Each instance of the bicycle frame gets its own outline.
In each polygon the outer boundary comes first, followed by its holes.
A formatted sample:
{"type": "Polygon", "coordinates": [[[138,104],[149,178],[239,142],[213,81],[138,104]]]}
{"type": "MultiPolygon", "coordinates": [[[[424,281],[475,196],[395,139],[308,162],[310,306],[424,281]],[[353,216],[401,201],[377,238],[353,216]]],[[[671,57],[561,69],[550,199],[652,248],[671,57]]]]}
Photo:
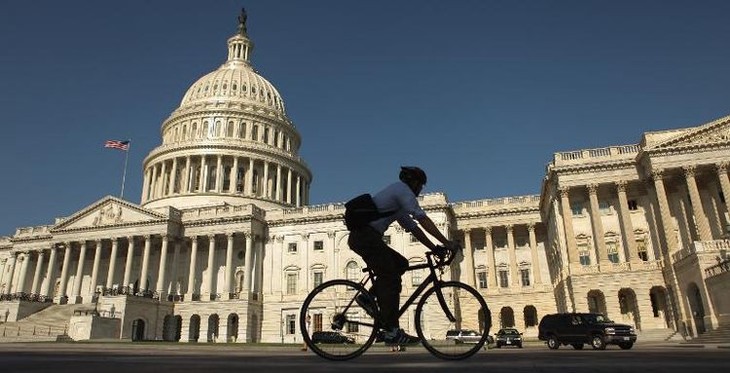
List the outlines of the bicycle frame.
{"type": "MultiPolygon", "coordinates": [[[[433,262],[432,253],[426,253],[427,263],[409,266],[405,272],[428,268],[430,272],[428,276],[424,279],[403,304],[398,312],[398,319],[405,313],[408,308],[415,303],[421,294],[431,286],[439,288],[442,281],[435,271],[441,268],[433,262]]],[[[437,291],[437,296],[440,306],[445,312],[449,321],[454,322],[456,319],[448,307],[445,299],[441,291],[437,291]]],[[[364,268],[363,271],[369,273],[359,283],[364,287],[369,282],[374,280],[375,274],[370,268],[364,268]]],[[[374,327],[374,325],[367,323],[349,321],[352,323],[365,326],[374,327]]],[[[355,299],[354,296],[346,308],[351,306],[355,299]]]]}

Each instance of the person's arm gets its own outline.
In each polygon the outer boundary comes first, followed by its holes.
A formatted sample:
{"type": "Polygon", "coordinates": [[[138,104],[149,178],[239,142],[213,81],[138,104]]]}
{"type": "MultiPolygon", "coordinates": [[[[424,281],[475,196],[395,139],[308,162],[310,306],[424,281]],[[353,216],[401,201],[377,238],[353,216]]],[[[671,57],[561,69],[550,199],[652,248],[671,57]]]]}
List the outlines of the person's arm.
{"type": "Polygon", "coordinates": [[[435,224],[427,215],[417,220],[419,221],[420,226],[424,228],[430,235],[434,237],[445,246],[450,247],[451,243],[440,231],[435,224]]]}

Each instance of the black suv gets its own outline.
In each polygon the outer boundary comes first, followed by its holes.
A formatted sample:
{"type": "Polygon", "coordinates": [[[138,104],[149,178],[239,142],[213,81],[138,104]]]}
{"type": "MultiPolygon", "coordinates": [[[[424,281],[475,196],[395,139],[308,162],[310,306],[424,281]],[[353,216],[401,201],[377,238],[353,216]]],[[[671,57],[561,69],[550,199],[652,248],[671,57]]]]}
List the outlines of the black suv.
{"type": "Polygon", "coordinates": [[[584,344],[588,343],[595,349],[604,350],[608,344],[616,344],[622,349],[631,349],[637,338],[634,328],[628,325],[615,323],[601,314],[593,313],[561,313],[547,315],[542,318],[539,324],[538,338],[547,342],[549,349],[558,349],[561,344],[566,345],[570,344],[576,349],[582,349],[584,344]]]}

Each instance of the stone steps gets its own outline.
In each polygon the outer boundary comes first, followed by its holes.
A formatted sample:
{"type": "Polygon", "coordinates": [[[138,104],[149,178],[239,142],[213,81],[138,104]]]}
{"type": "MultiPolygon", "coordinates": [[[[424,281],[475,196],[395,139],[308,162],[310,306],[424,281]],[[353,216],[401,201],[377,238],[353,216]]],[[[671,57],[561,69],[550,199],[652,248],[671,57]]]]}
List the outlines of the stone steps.
{"type": "Polygon", "coordinates": [[[663,328],[665,329],[648,329],[637,332],[637,340],[640,342],[667,342],[671,341],[680,342],[684,340],[679,333],[671,329],[663,328]]]}
{"type": "Polygon", "coordinates": [[[39,341],[56,341],[58,337],[66,334],[68,326],[69,320],[76,310],[86,310],[90,305],[76,304],[70,305],[53,305],[16,322],[11,322],[0,324],[0,343],[24,342],[39,341]]]}
{"type": "Polygon", "coordinates": [[[715,329],[711,330],[696,337],[687,342],[693,344],[702,343],[700,344],[709,343],[730,343],[730,325],[726,326],[722,326],[715,329]]]}

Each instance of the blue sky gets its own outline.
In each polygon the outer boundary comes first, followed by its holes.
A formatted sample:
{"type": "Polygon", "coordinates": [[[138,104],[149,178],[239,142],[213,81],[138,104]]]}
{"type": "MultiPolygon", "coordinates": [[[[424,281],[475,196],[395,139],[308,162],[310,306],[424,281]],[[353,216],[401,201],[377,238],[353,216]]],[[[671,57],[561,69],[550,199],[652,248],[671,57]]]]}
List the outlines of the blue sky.
{"type": "Polygon", "coordinates": [[[425,190],[445,192],[452,202],[539,193],[545,167],[555,152],[640,142],[642,132],[693,126],[730,114],[730,1],[610,1],[372,0],[124,1],[13,1],[4,2],[0,16],[0,171],[0,235],[12,234],[16,227],[51,224],[55,217],[67,216],[105,196],[120,194],[124,152],[102,148],[106,139],[132,139],[124,198],[138,203],[140,198],[143,158],[160,143],[160,125],[177,106],[190,84],[226,61],[226,39],[235,32],[239,8],[247,8],[249,35],[255,44],[252,63],[282,94],[287,111],[303,138],[301,153],[314,175],[310,198],[313,204],[343,201],[360,192],[372,191],[396,179],[401,164],[421,165],[431,178],[425,190]]]}

